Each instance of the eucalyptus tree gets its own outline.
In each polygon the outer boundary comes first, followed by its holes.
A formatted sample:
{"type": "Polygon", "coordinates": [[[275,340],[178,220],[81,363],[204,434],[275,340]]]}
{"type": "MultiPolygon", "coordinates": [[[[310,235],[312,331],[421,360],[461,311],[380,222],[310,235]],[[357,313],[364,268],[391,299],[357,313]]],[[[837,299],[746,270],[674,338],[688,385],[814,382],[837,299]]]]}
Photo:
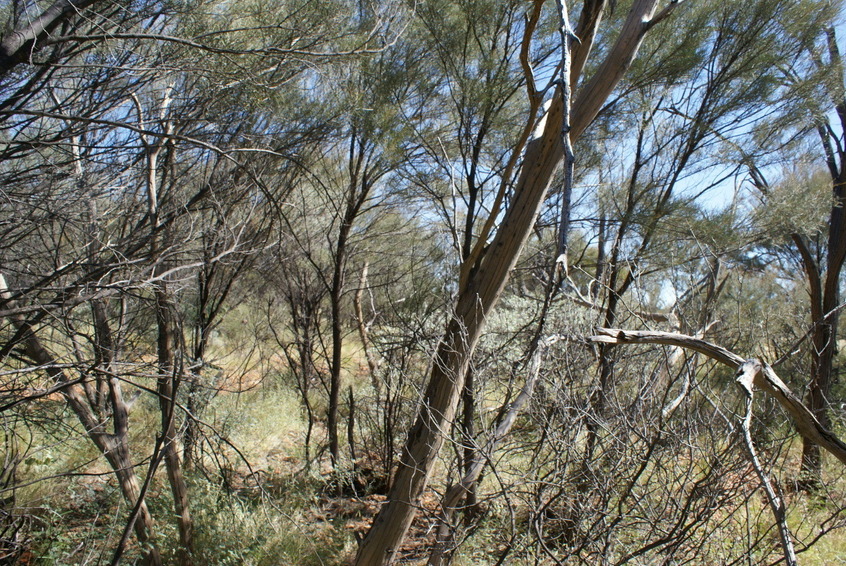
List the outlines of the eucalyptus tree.
{"type": "MultiPolygon", "coordinates": [[[[418,8],[419,41],[432,56],[425,66],[433,81],[432,93],[418,112],[430,119],[410,119],[426,166],[413,161],[404,173],[415,196],[431,208],[449,236],[455,270],[466,272],[474,246],[487,239],[482,235],[486,219],[496,217],[507,186],[513,181],[511,173],[515,165],[511,145],[521,134],[523,106],[522,96],[525,80],[519,61],[532,59],[538,66],[548,65],[549,55],[554,46],[540,44],[530,47],[521,40],[526,7],[520,2],[432,2],[418,8]]],[[[484,384],[478,383],[471,364],[464,379],[461,419],[456,441],[461,475],[466,474],[476,459],[476,398],[484,384]]],[[[470,485],[467,495],[467,508],[473,510],[475,503],[475,487],[470,485]]]]}

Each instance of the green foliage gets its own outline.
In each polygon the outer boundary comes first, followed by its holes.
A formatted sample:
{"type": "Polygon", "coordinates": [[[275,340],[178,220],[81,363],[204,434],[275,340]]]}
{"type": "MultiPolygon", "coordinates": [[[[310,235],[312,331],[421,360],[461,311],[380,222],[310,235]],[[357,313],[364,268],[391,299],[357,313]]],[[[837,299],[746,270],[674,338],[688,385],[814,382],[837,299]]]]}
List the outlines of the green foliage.
{"type": "Polygon", "coordinates": [[[787,239],[793,234],[799,234],[808,238],[815,239],[826,233],[830,212],[833,205],[832,194],[832,184],[830,176],[827,172],[819,170],[807,170],[799,164],[796,171],[788,173],[776,184],[760,196],[761,205],[755,209],[753,221],[765,238],[777,241],[787,239]]]}
{"type": "MultiPolygon", "coordinates": [[[[514,147],[527,121],[526,72],[520,59],[530,2],[514,0],[349,2],[345,0],[171,0],[120,5],[95,3],[30,50],[30,58],[0,77],[0,268],[9,288],[0,296],[0,396],[5,447],[0,509],[27,520],[24,538],[38,564],[90,564],[110,560],[130,505],[88,434],[117,434],[108,379],[118,380],[130,405],[128,447],[141,480],[162,427],[156,380],[174,378],[178,430],[198,433],[188,478],[198,565],[340,564],[349,559],[380,500],[376,495],[394,469],[458,289],[459,266],[476,242],[501,188],[507,207],[524,149],[514,147]],[[343,456],[331,474],[325,449],[333,322],[341,323],[341,390],[356,402],[340,408],[343,456]],[[173,303],[176,367],[163,374],[158,364],[162,289],[173,303]],[[84,431],[61,393],[46,391],[64,379],[104,431],[84,431]],[[34,358],[31,337],[46,348],[52,364],[34,358]],[[333,314],[329,291],[340,281],[339,311],[333,314]],[[95,323],[101,306],[109,333],[95,323]]],[[[472,360],[476,405],[469,437],[456,427],[439,463],[413,548],[428,549],[439,495],[455,480],[467,446],[485,446],[530,373],[535,335],[558,337],[544,354],[534,395],[496,451],[480,454],[488,466],[479,486],[481,509],[460,549],[455,564],[507,562],[770,562],[776,558],[771,520],[732,432],[741,403],[731,371],[669,348],[602,347],[584,342],[598,324],[696,333],[746,356],[785,360],[777,371],[800,393],[808,380],[801,340],[808,327],[806,287],[789,241],[798,234],[823,254],[832,204],[831,159],[844,145],[829,109],[843,94],[841,63],[824,33],[841,7],[839,2],[754,0],[679,2],[672,15],[650,31],[628,75],[576,148],[578,185],[569,247],[570,275],[544,307],[559,208],[560,182],[552,187],[549,201],[472,360]],[[709,194],[733,193],[731,202],[714,206],[709,194]],[[811,148],[822,131],[830,155],[811,148]]],[[[804,555],[822,565],[842,547],[843,473],[827,462],[828,501],[789,493],[790,523],[802,541],[812,541],[821,525],[834,528],[804,555]]],[[[797,443],[774,402],[759,398],[754,433],[770,470],[787,486],[795,475],[797,443]]],[[[559,63],[558,16],[548,1],[525,51],[541,90],[559,63]]],[[[176,562],[178,536],[165,472],[158,470],[146,495],[165,560],[176,562]]],[[[632,2],[609,2],[581,84],[589,80],[614,40],[632,2]]],[[[0,7],[3,36],[38,12],[33,1],[0,7]]],[[[830,392],[835,406],[845,393],[842,378],[830,392]]],[[[843,434],[842,413],[834,412],[835,431],[843,434]]],[[[131,541],[125,562],[140,558],[131,541]]]]}
{"type": "Polygon", "coordinates": [[[197,481],[192,486],[195,495],[194,508],[198,526],[196,559],[199,563],[225,566],[246,565],[250,566],[301,565],[306,566],[338,562],[338,557],[349,543],[345,534],[329,524],[317,522],[308,517],[315,511],[309,506],[309,492],[315,488],[305,483],[291,482],[280,496],[253,502],[221,494],[217,485],[197,481]]]}

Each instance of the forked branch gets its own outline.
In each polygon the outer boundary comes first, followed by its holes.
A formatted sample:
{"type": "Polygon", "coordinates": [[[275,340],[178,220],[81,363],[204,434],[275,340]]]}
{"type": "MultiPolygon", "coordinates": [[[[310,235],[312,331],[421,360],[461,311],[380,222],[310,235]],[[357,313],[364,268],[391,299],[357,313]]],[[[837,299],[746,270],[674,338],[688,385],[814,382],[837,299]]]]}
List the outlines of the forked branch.
{"type": "Polygon", "coordinates": [[[787,522],[785,502],[765,471],[758,457],[751,434],[751,426],[755,376],[763,371],[761,363],[753,359],[745,362],[741,365],[736,375],[736,381],[744,391],[746,399],[746,408],[745,415],[741,422],[741,426],[745,445],[752,464],[764,490],[778,528],[786,564],[790,566],[796,566],[797,560],[791,534],[787,522]]]}

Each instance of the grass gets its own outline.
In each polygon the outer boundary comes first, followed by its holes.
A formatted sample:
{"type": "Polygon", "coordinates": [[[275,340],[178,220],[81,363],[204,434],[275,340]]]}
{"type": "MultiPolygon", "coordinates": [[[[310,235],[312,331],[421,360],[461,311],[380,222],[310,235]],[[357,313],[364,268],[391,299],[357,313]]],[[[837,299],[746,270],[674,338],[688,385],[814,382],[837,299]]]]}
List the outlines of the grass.
{"type": "MultiPolygon", "coordinates": [[[[230,493],[222,489],[215,477],[190,476],[193,515],[196,523],[197,565],[243,565],[247,566],[344,564],[355,552],[355,542],[347,526],[360,515],[346,511],[325,494],[325,479],[317,471],[301,473],[303,419],[298,400],[287,390],[270,386],[238,395],[221,395],[210,405],[206,420],[215,424],[247,455],[253,470],[261,470],[264,490],[258,490],[248,477],[247,467],[230,454],[237,478],[230,493]]],[[[38,564],[93,564],[111,554],[126,511],[114,481],[107,476],[76,476],[46,480],[19,492],[19,504],[40,509],[33,549],[38,564]]],[[[491,562],[501,552],[510,533],[509,511],[498,502],[492,502],[475,535],[465,543],[454,564],[461,566],[491,562]]],[[[801,540],[807,540],[831,514],[837,501],[845,500],[846,483],[836,464],[827,460],[829,500],[795,496],[790,499],[791,525],[801,540]]],[[[44,477],[73,465],[84,471],[103,467],[102,461],[88,462],[93,453],[87,438],[60,442],[51,436],[54,447],[35,450],[23,473],[44,477]]],[[[746,540],[736,530],[748,520],[758,521],[757,530],[765,529],[772,519],[759,496],[748,518],[738,516],[712,531],[721,544],[708,544],[702,564],[722,556],[737,556],[746,540]]],[[[175,526],[167,520],[171,503],[163,474],[158,475],[149,500],[157,523],[157,533],[165,558],[174,556],[175,526]]],[[[842,529],[829,534],[799,556],[803,565],[843,564],[846,535],[842,529]]],[[[517,454],[514,461],[508,460],[500,479],[516,482],[526,454],[517,454]]],[[[531,548],[518,548],[510,564],[532,563],[531,548]]],[[[495,477],[488,475],[482,489],[490,494],[498,488],[495,477]]],[[[134,423],[146,422],[142,414],[133,414],[134,423]]],[[[625,536],[635,542],[638,533],[630,530],[625,536]]],[[[524,544],[526,532],[518,533],[517,544],[524,544]]],[[[516,498],[517,512],[528,502],[516,498]]],[[[46,436],[38,445],[50,446],[46,436]]],[[[519,520],[518,531],[527,526],[519,520]]]]}
{"type": "Polygon", "coordinates": [[[247,500],[233,496],[222,495],[216,485],[196,483],[191,486],[195,507],[197,562],[201,564],[260,566],[337,564],[339,555],[344,553],[347,544],[346,537],[338,537],[334,524],[312,520],[310,516],[313,500],[308,495],[314,486],[290,484],[287,490],[278,491],[273,499],[247,500]]]}
{"type": "MultiPolygon", "coordinates": [[[[365,525],[376,508],[376,499],[334,496],[329,493],[330,479],[318,465],[304,472],[304,443],[306,424],[300,399],[294,388],[260,377],[277,376],[280,370],[251,363],[250,389],[241,393],[222,393],[213,398],[201,418],[214,429],[207,431],[205,473],[188,474],[195,527],[197,566],[331,565],[348,563],[357,546],[350,528],[353,524],[365,525]],[[223,438],[240,449],[248,464],[223,438]]],[[[52,424],[30,428],[32,449],[19,470],[19,481],[48,477],[17,491],[17,512],[32,514],[32,564],[78,565],[108,562],[125,519],[127,509],[104,461],[84,435],[70,433],[66,423],[75,423],[73,416],[59,403],[40,407],[51,411],[52,424]],[[89,475],[57,475],[70,470],[89,475]]],[[[533,564],[534,554],[528,520],[533,493],[526,471],[536,464],[534,451],[517,449],[518,444],[533,442],[541,432],[540,426],[524,415],[497,457],[497,474],[487,473],[481,487],[482,495],[494,496],[502,487],[500,481],[510,486],[510,511],[502,499],[486,501],[487,510],[473,536],[467,540],[453,564],[460,566],[495,562],[511,535],[511,512],[515,514],[516,529],[515,552],[509,557],[508,564],[533,564]]],[[[750,499],[749,509],[717,514],[707,535],[719,540],[704,545],[701,564],[720,563],[720,558],[741,556],[746,542],[744,528],[764,533],[773,521],[760,494],[750,499]]],[[[846,500],[846,481],[838,463],[827,457],[828,500],[796,495],[789,500],[790,524],[799,539],[807,542],[846,500]]],[[[150,489],[149,503],[156,522],[157,540],[166,559],[173,561],[177,536],[166,478],[161,468],[150,489]]],[[[159,427],[157,405],[147,400],[137,403],[131,416],[132,444],[140,475],[147,469],[143,459],[159,427]]],[[[802,565],[846,564],[846,528],[832,531],[799,557],[802,565]]],[[[366,374],[356,370],[364,363],[354,340],[349,340],[344,361],[351,370],[343,377],[363,400],[371,384],[366,374]]],[[[624,523],[614,535],[617,547],[640,545],[649,537],[648,528],[633,521],[624,523]]],[[[445,446],[434,479],[435,488],[442,489],[453,450],[445,446]]],[[[658,491],[656,496],[643,495],[643,504],[658,507],[666,494],[658,491]]],[[[326,431],[319,427],[314,433],[313,445],[323,444],[326,431]]],[[[682,475],[669,464],[665,464],[669,479],[682,475]]],[[[685,463],[677,454],[668,461],[679,467],[685,463]]],[[[754,558],[775,557],[768,547],[754,558]]],[[[126,564],[139,554],[132,546],[126,564]]],[[[783,457],[794,460],[795,445],[783,457]]],[[[417,541],[423,556],[426,550],[422,538],[417,541]]],[[[322,392],[315,385],[314,398],[322,398],[322,392]]],[[[639,556],[646,563],[657,555],[639,556]]],[[[634,451],[634,437],[625,446],[634,451]]],[[[613,500],[605,508],[615,511],[613,500]]],[[[830,521],[843,523],[842,515],[830,521]]],[[[691,459],[705,452],[693,452],[691,459]]]]}
{"type": "MultiPolygon", "coordinates": [[[[354,550],[354,540],[342,521],[321,514],[323,480],[318,473],[301,474],[305,424],[298,399],[288,388],[263,387],[240,394],[223,394],[214,399],[203,418],[210,423],[248,458],[250,469],[225,442],[219,443],[233,469],[234,479],[231,491],[222,490],[216,475],[189,474],[192,511],[196,526],[196,565],[308,565],[336,564],[354,550]],[[260,472],[264,490],[260,492],[250,480],[249,469],[260,472]]],[[[18,469],[18,481],[26,485],[16,490],[13,514],[30,517],[30,552],[27,559],[31,564],[66,566],[108,562],[124,524],[127,508],[107,464],[87,437],[67,427],[65,419],[75,427],[74,417],[61,409],[40,425],[28,428],[30,437],[19,443],[32,446],[18,469]]],[[[154,517],[157,540],[166,560],[175,556],[176,524],[170,520],[172,503],[164,470],[160,468],[148,492],[148,504],[154,517]]],[[[147,470],[142,451],[149,448],[158,428],[157,408],[154,403],[138,402],[131,413],[132,445],[140,479],[147,470]]],[[[131,545],[125,563],[131,563],[138,550],[131,545]]],[[[210,461],[207,466],[213,471],[215,463],[210,461]]]]}

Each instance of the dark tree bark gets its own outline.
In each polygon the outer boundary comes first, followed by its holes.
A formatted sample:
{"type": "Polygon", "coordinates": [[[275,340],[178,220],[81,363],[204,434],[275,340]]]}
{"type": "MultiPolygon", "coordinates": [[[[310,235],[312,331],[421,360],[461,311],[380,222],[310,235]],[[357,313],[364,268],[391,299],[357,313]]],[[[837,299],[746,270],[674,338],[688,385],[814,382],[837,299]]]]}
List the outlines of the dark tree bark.
{"type": "MultiPolygon", "coordinates": [[[[814,116],[816,130],[832,185],[832,205],[829,213],[828,232],[824,249],[816,248],[806,235],[797,232],[789,235],[799,256],[808,288],[810,311],[809,353],[810,357],[809,380],[805,402],[818,421],[826,428],[831,428],[829,407],[835,370],[834,363],[837,350],[836,342],[840,303],[840,279],[846,257],[846,99],[842,87],[846,78],[834,30],[830,28],[824,32],[829,59],[827,72],[835,74],[834,84],[841,85],[829,92],[837,124],[833,127],[827,115],[814,116]]],[[[821,486],[822,463],[819,445],[804,438],[801,460],[801,487],[814,491],[821,486]]],[[[770,188],[765,176],[752,164],[749,168],[752,182],[765,195],[770,188]]]]}
{"type": "MultiPolygon", "coordinates": [[[[841,88],[832,96],[841,134],[837,136],[831,127],[820,123],[817,128],[831,177],[833,202],[829,217],[829,228],[824,266],[817,261],[801,235],[793,234],[793,240],[800,254],[808,282],[811,307],[811,368],[807,402],[817,418],[826,428],[830,428],[831,420],[828,411],[833,380],[840,298],[840,277],[846,257],[846,148],[843,143],[846,132],[846,99],[841,88]]],[[[807,441],[803,443],[802,472],[804,486],[813,489],[820,487],[822,467],[819,447],[807,441]]],[[[828,46],[833,72],[837,74],[837,85],[844,85],[844,71],[833,28],[827,31],[828,46]]]]}
{"type": "Polygon", "coordinates": [[[58,0],[37,17],[6,34],[0,41],[0,76],[5,75],[16,66],[30,60],[32,56],[40,47],[39,43],[45,39],[49,33],[65,22],[79,15],[85,9],[99,0],[58,0]]]}

